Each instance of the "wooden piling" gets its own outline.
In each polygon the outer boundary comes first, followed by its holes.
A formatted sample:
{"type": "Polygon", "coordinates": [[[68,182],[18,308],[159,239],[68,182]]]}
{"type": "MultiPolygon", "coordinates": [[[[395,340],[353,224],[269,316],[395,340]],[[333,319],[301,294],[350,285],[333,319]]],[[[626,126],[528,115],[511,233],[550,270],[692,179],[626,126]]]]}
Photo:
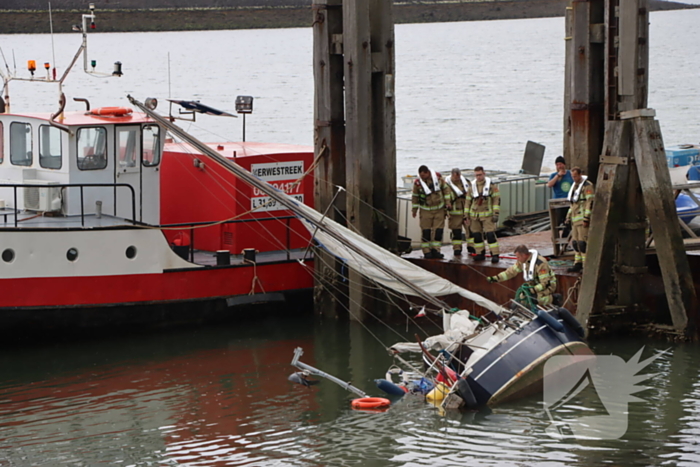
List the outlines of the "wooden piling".
{"type": "MultiPolygon", "coordinates": [[[[333,219],[339,210],[344,213],[348,227],[387,249],[395,249],[397,240],[396,209],[396,182],[395,117],[393,87],[394,77],[394,35],[390,0],[314,0],[314,60],[316,125],[315,143],[319,166],[317,170],[316,193],[317,209],[323,212],[333,198],[336,184],[345,187],[347,192],[342,205],[335,200],[333,219]]],[[[351,269],[349,273],[348,305],[351,319],[365,320],[365,310],[381,311],[361,276],[351,269]]],[[[338,266],[320,251],[321,266],[317,270],[321,275],[338,271],[338,266]]],[[[316,307],[326,307],[329,300],[320,297],[316,307]]]]}
{"type": "Polygon", "coordinates": [[[658,245],[657,252],[669,308],[675,329],[694,337],[696,331],[697,299],[676,213],[674,198],[659,125],[654,118],[654,111],[646,108],[648,80],[648,0],[606,0],[606,50],[608,54],[606,65],[606,110],[608,119],[598,174],[596,192],[588,242],[588,251],[579,300],[578,317],[585,324],[593,312],[604,313],[607,304],[618,308],[641,304],[643,291],[639,287],[640,279],[646,272],[645,235],[648,219],[658,245]]]}
{"type": "Polygon", "coordinates": [[[661,268],[670,313],[675,329],[694,335],[696,325],[697,301],[691,273],[677,217],[670,175],[668,171],[659,122],[651,118],[636,117],[634,121],[635,139],[635,150],[639,168],[639,177],[644,195],[644,202],[654,236],[659,264],[661,268]]]}
{"type": "Polygon", "coordinates": [[[570,87],[568,94],[570,102],[567,108],[570,117],[564,130],[570,133],[567,164],[571,167],[578,166],[594,181],[597,174],[598,160],[603,143],[603,135],[605,127],[604,99],[605,95],[604,50],[604,0],[574,0],[571,4],[571,39],[568,45],[567,63],[571,66],[568,75],[569,81],[565,84],[570,87]]]}
{"type": "Polygon", "coordinates": [[[372,124],[374,167],[372,172],[373,194],[373,203],[377,215],[374,224],[373,238],[376,243],[392,251],[396,251],[398,238],[397,203],[396,153],[394,88],[395,68],[393,12],[393,2],[384,0],[370,0],[370,26],[372,57],[372,124]]]}
{"type": "MultiPolygon", "coordinates": [[[[337,186],[346,187],[345,164],[345,141],[342,36],[342,0],[314,0],[312,6],[314,18],[313,25],[314,46],[313,51],[313,65],[315,87],[314,100],[314,145],[317,164],[315,171],[315,206],[321,212],[326,212],[329,218],[344,225],[345,201],[345,192],[338,193],[337,186]]],[[[314,301],[317,314],[333,317],[344,315],[347,308],[347,287],[344,281],[338,280],[342,265],[334,256],[319,247],[314,250],[316,279],[314,301]]]]}

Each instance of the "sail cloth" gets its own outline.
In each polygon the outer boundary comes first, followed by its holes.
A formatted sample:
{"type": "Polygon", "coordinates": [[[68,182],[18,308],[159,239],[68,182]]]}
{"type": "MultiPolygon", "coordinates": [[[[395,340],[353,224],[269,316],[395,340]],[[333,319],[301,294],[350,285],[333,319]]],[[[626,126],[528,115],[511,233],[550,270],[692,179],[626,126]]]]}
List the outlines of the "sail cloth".
{"type": "MultiPolygon", "coordinates": [[[[297,208],[303,212],[303,216],[321,223],[328,229],[343,237],[345,241],[351,243],[392,270],[399,275],[431,295],[437,297],[452,294],[457,294],[489,310],[500,313],[500,306],[480,295],[463,288],[398,256],[377,245],[358,234],[330,219],[326,218],[314,209],[299,203],[297,208]]],[[[334,238],[322,229],[317,230],[315,225],[309,221],[303,223],[321,245],[333,255],[345,261],[349,266],[362,275],[380,284],[385,287],[406,295],[417,296],[415,291],[377,267],[345,245],[334,238]]]]}

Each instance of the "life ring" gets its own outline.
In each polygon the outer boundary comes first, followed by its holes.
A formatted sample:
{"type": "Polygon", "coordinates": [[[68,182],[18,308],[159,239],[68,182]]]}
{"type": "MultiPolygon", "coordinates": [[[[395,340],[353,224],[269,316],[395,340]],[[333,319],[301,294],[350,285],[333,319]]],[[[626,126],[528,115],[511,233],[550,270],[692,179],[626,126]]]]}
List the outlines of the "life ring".
{"type": "Polygon", "coordinates": [[[364,398],[354,399],[351,404],[352,408],[361,410],[374,409],[381,409],[390,406],[391,401],[385,398],[375,397],[366,397],[364,398]]]}
{"type": "Polygon", "coordinates": [[[101,107],[90,110],[91,115],[104,116],[112,116],[119,117],[131,114],[134,111],[130,108],[126,107],[101,107]]]}

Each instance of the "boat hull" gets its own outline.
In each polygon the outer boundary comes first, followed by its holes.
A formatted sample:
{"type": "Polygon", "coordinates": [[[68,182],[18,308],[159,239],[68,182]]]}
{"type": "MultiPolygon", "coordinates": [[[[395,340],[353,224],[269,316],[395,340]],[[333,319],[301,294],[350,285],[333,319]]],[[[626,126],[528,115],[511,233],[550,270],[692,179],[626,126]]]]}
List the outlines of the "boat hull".
{"type": "Polygon", "coordinates": [[[467,381],[479,405],[494,405],[542,392],[543,370],[545,362],[554,355],[589,355],[593,354],[585,342],[568,326],[564,323],[564,332],[557,332],[545,323],[540,317],[532,321],[497,345],[474,365],[467,381]]]}

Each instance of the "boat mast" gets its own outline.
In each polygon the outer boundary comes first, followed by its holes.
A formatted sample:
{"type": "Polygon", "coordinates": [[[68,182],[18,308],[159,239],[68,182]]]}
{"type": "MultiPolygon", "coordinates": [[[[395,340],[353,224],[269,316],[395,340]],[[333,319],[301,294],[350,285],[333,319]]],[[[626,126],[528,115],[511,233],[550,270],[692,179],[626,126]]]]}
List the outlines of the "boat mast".
{"type": "Polygon", "coordinates": [[[342,242],[345,246],[383,272],[410,289],[418,296],[430,303],[444,310],[452,309],[449,305],[406,279],[378,260],[360,249],[353,244],[344,240],[336,231],[327,228],[324,223],[308,217],[298,206],[294,200],[265,182],[254,176],[239,165],[223,156],[183,130],[144,105],[128,94],[129,102],[138,108],[167,129],[172,133],[190,144],[198,151],[209,156],[216,162],[250,185],[265,193],[298,216],[303,218],[330,236],[337,241],[342,242]]]}

